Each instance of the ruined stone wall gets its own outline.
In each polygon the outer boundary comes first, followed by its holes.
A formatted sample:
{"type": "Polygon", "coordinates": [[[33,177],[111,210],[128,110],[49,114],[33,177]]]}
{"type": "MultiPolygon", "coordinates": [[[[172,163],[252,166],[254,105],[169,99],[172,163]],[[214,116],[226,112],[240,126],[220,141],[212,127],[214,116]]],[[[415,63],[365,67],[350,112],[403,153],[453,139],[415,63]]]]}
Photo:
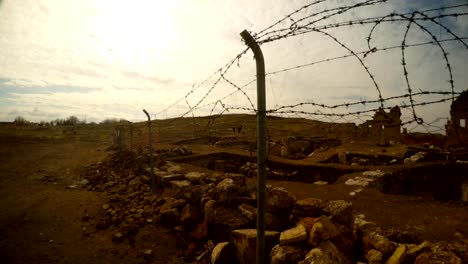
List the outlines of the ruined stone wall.
{"type": "Polygon", "coordinates": [[[447,145],[452,146],[468,146],[468,130],[466,126],[468,119],[468,91],[464,91],[464,92],[460,94],[459,98],[452,103],[450,112],[451,116],[450,119],[447,123],[446,127],[447,141],[447,145]]]}
{"type": "Polygon", "coordinates": [[[385,112],[383,109],[379,109],[374,115],[372,120],[369,120],[359,126],[360,131],[360,135],[367,138],[372,141],[376,142],[378,144],[388,144],[390,141],[397,142],[401,141],[401,119],[400,121],[401,112],[398,106],[396,106],[391,109],[389,113],[385,112]]]}

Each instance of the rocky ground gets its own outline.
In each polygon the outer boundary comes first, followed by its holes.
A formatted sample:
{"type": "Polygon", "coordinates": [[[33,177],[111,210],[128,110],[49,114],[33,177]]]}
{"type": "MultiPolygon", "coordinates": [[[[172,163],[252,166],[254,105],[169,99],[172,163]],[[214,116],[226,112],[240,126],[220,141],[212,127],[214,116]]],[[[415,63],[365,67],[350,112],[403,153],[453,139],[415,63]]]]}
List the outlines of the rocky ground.
{"type": "MultiPolygon", "coordinates": [[[[255,182],[256,168],[254,163],[244,161],[251,159],[248,150],[210,144],[189,144],[186,148],[168,143],[157,145],[155,175],[163,179],[161,187],[152,190],[147,155],[141,149],[138,153],[109,149],[111,129],[97,133],[94,127],[89,130],[78,129],[76,134],[70,135],[46,130],[39,139],[35,130],[31,136],[15,129],[7,133],[0,132],[0,202],[3,209],[0,213],[0,262],[5,263],[252,263],[255,255],[256,189],[255,182]],[[188,161],[193,155],[215,154],[221,152],[242,155],[234,164],[217,164],[234,172],[225,173],[196,162],[167,162],[171,159],[184,158],[188,161]]],[[[429,192],[435,187],[418,184],[433,181],[433,175],[455,176],[466,170],[466,165],[452,162],[447,165],[427,163],[418,155],[405,161],[403,156],[388,158],[380,154],[397,156],[402,152],[403,146],[379,148],[359,143],[345,143],[341,146],[321,150],[302,160],[286,161],[286,167],[279,169],[272,165],[284,162],[278,157],[271,157],[267,192],[268,196],[266,220],[268,260],[273,263],[467,263],[468,213],[464,202],[452,199],[445,191],[440,197],[450,199],[440,200],[429,192]],[[358,153],[341,165],[342,153],[348,150],[358,153]],[[404,172],[418,173],[411,181],[401,183],[394,180],[406,180],[404,172]],[[401,195],[407,188],[416,192],[407,195],[401,195]],[[310,177],[304,183],[296,180],[305,176],[310,177]],[[333,175],[328,178],[320,178],[321,173],[333,175]],[[332,163],[314,166],[322,160],[332,163]],[[397,183],[400,189],[389,188],[397,183]],[[378,162],[374,162],[371,157],[378,157],[378,162]]],[[[452,188],[441,184],[437,189],[452,188]]],[[[180,139],[175,133],[171,140],[180,139]]]]}

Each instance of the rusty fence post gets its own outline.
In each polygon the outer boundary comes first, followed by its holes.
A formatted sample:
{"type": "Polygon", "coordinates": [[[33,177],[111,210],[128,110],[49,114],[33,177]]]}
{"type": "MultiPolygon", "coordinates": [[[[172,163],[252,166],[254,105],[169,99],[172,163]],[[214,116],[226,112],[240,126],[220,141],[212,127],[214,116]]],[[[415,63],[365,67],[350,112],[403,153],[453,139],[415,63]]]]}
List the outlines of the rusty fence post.
{"type": "Polygon", "coordinates": [[[148,139],[149,149],[150,159],[149,161],[150,165],[151,183],[151,187],[153,191],[157,188],[155,187],[160,185],[159,181],[159,177],[156,181],[156,178],[154,174],[154,165],[152,149],[152,140],[151,123],[151,119],[149,114],[144,108],[143,111],[147,117],[148,119],[148,139]]]}
{"type": "Polygon", "coordinates": [[[265,184],[266,178],[266,170],[265,166],[266,158],[266,106],[265,83],[265,70],[263,54],[258,44],[248,31],[244,30],[240,35],[254,54],[256,65],[257,89],[257,161],[258,165],[257,186],[257,234],[256,257],[256,264],[265,264],[265,214],[266,188],[265,184]]]}

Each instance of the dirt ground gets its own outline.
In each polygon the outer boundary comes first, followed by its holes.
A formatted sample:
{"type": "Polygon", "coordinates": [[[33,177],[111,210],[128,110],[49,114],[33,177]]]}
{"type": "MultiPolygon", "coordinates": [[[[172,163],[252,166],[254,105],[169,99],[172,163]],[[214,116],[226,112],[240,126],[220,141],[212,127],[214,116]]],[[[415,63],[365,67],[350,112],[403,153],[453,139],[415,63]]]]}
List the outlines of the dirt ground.
{"type": "Polygon", "coordinates": [[[146,263],[140,256],[142,250],[151,249],[157,252],[153,263],[177,263],[175,257],[178,252],[173,233],[160,227],[147,227],[138,234],[146,239],[136,239],[141,242],[133,247],[126,244],[115,244],[110,240],[112,236],[111,231],[102,231],[85,236],[82,229],[88,225],[82,218],[88,214],[91,219],[101,213],[102,205],[106,200],[105,195],[80,189],[70,189],[66,187],[79,179],[81,168],[86,165],[100,161],[108,154],[106,145],[74,139],[40,139],[2,134],[0,138],[0,209],[0,263],[146,263]]]}
{"type": "MultiPolygon", "coordinates": [[[[23,132],[17,129],[0,127],[0,227],[0,263],[148,263],[141,257],[144,250],[151,249],[154,253],[153,263],[180,263],[181,248],[177,243],[176,236],[170,231],[158,226],[145,226],[138,234],[137,242],[133,247],[127,243],[116,244],[112,242],[113,231],[83,232],[83,228],[90,228],[89,222],[103,213],[102,205],[108,201],[105,194],[78,188],[74,189],[67,187],[79,181],[84,166],[101,161],[109,154],[108,149],[113,128],[94,128],[69,135],[61,131],[52,129],[41,131],[23,132]],[[84,219],[87,215],[91,220],[84,219]]],[[[425,240],[452,240],[456,232],[468,236],[468,211],[466,205],[461,202],[442,202],[424,199],[420,197],[384,194],[372,188],[365,188],[355,196],[348,195],[358,187],[345,185],[343,181],[354,175],[344,175],[335,184],[323,185],[278,181],[268,181],[270,185],[286,187],[297,199],[314,197],[326,200],[337,199],[352,201],[356,212],[365,215],[366,219],[378,223],[388,234],[397,231],[409,231],[414,237],[415,242],[425,240]]],[[[300,161],[292,161],[298,164],[317,161],[331,155],[336,151],[365,149],[368,153],[381,153],[381,149],[349,142],[334,150],[300,161]]],[[[249,156],[249,150],[233,148],[229,149],[199,144],[188,145],[197,153],[207,153],[219,151],[228,151],[249,156]]],[[[160,139],[165,145],[159,144],[159,148],[171,147],[171,141],[185,139],[181,136],[187,129],[181,129],[177,131],[161,132],[160,139]]],[[[400,156],[404,148],[400,147],[388,148],[385,152],[400,156]]],[[[207,170],[191,165],[186,165],[187,170],[207,170]]]]}

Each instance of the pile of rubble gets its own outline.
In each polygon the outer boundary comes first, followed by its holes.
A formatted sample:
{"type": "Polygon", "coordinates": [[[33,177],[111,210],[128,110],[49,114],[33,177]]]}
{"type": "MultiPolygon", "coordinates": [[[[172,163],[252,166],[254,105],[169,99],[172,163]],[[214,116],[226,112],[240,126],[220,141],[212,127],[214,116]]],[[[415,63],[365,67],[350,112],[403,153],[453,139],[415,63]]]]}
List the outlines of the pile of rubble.
{"type": "MultiPolygon", "coordinates": [[[[266,177],[269,179],[281,180],[292,179],[296,176],[297,176],[298,171],[288,172],[281,170],[271,170],[270,168],[266,167],[266,177]]],[[[248,177],[256,177],[258,172],[258,167],[257,163],[247,162],[247,163],[239,168],[239,171],[244,175],[248,177]]]]}
{"type": "MultiPolygon", "coordinates": [[[[96,224],[96,229],[114,228],[116,231],[112,239],[116,243],[135,243],[135,236],[143,225],[161,225],[172,229],[184,242],[186,259],[194,263],[254,263],[256,243],[256,193],[255,186],[247,185],[243,174],[228,174],[189,172],[184,174],[177,164],[166,163],[159,166],[156,174],[163,179],[164,185],[171,192],[151,192],[149,185],[150,180],[147,174],[139,169],[138,158],[129,156],[119,156],[115,155],[106,163],[90,166],[85,176],[89,181],[89,190],[107,191],[110,201],[102,206],[105,213],[96,224]]],[[[393,241],[384,235],[383,231],[373,223],[365,220],[363,215],[355,216],[351,203],[344,201],[324,201],[312,198],[301,200],[297,200],[283,188],[268,186],[266,208],[266,248],[269,261],[273,264],[288,263],[354,263],[358,262],[371,263],[433,263],[437,260],[441,263],[461,263],[468,260],[467,241],[463,239],[449,244],[434,243],[410,244],[405,241],[393,241]]]]}

